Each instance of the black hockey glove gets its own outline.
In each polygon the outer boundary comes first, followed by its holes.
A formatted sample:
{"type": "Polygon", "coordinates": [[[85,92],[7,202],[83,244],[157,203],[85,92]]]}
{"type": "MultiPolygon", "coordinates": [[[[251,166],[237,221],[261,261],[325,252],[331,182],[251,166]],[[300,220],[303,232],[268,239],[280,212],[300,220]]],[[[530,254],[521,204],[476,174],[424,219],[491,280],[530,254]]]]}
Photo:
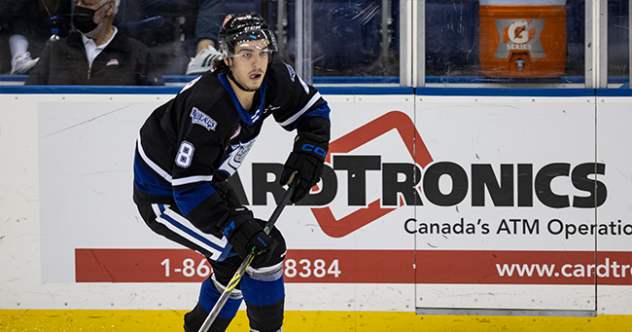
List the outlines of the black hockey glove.
{"type": "Polygon", "coordinates": [[[236,253],[243,259],[250,253],[253,247],[255,248],[255,257],[251,265],[253,267],[261,267],[270,259],[273,251],[278,244],[277,241],[269,237],[263,230],[265,222],[261,220],[254,220],[252,212],[244,207],[237,207],[232,210],[229,218],[222,229],[222,233],[227,237],[228,241],[233,247],[236,253]]]}
{"type": "Polygon", "coordinates": [[[290,154],[284,166],[284,170],[280,180],[281,185],[287,184],[292,174],[296,171],[298,172],[297,176],[299,181],[295,190],[290,200],[295,203],[301,200],[319,180],[322,174],[323,165],[328,149],[328,142],[316,142],[305,137],[297,136],[293,151],[290,154]]]}

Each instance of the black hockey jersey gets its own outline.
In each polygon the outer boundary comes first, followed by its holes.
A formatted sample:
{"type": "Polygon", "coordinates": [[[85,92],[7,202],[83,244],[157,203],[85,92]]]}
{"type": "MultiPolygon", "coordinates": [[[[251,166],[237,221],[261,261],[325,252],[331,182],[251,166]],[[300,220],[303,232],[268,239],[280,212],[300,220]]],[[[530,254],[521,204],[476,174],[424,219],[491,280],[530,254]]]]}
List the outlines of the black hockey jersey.
{"type": "Polygon", "coordinates": [[[171,100],[155,110],[142,127],[138,135],[134,165],[134,200],[137,204],[150,203],[175,204],[183,215],[197,228],[206,233],[217,234],[217,225],[221,225],[228,218],[229,210],[226,204],[215,190],[213,184],[227,179],[236,172],[258,137],[265,119],[272,115],[281,126],[288,131],[297,130],[297,134],[308,132],[326,142],[330,139],[329,107],[315,88],[304,83],[289,65],[275,59],[270,65],[261,86],[256,93],[253,110],[245,110],[238,100],[225,74],[207,72],[188,84],[171,100]]]}

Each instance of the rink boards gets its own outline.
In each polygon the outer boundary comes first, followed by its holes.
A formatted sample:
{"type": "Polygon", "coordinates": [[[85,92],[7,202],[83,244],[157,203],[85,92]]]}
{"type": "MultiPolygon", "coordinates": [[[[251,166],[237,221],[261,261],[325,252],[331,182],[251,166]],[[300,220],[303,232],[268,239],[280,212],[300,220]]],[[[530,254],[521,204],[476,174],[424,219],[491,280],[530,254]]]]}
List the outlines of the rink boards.
{"type": "MultiPolygon", "coordinates": [[[[277,225],[286,237],[289,250],[285,265],[288,320],[295,313],[352,316],[358,330],[359,315],[380,321],[391,313],[409,315],[413,327],[420,317],[462,317],[466,315],[572,317],[583,321],[596,315],[613,315],[615,326],[632,316],[632,221],[630,215],[632,146],[630,95],[590,90],[417,89],[407,88],[321,88],[332,110],[332,140],[322,180],[307,203],[287,207],[277,225]]],[[[203,257],[154,235],[139,217],[131,200],[133,154],[137,131],[151,111],[178,92],[172,88],[43,88],[35,95],[17,87],[0,93],[0,180],[2,215],[0,309],[85,310],[189,310],[197,299],[199,283],[211,272],[203,257]]],[[[290,150],[293,133],[284,132],[271,117],[233,182],[257,217],[268,218],[281,194],[276,179],[290,150]]]]}

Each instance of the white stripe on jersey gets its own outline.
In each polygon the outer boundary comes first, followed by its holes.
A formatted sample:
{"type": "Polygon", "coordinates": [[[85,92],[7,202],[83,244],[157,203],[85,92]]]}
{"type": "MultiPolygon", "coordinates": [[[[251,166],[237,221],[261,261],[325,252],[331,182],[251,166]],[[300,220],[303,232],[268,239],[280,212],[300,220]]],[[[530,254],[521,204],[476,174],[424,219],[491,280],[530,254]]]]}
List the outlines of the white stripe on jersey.
{"type": "Polygon", "coordinates": [[[141,157],[149,167],[174,186],[183,185],[192,183],[208,181],[209,182],[213,180],[213,175],[203,175],[193,176],[182,178],[176,179],[174,180],[170,174],[162,169],[149,158],[144,151],[143,147],[142,147],[140,134],[139,132],[137,143],[138,150],[141,157]]]}
{"type": "Polygon", "coordinates": [[[191,81],[184,86],[178,93],[179,94],[190,88],[201,79],[201,74],[200,76],[191,81]]]}
{"type": "Polygon", "coordinates": [[[308,93],[309,95],[309,88],[305,82],[303,81],[299,75],[297,75],[298,78],[300,83],[303,87],[303,88],[307,95],[308,93]]]}
{"type": "Polygon", "coordinates": [[[295,122],[301,116],[311,108],[321,97],[321,95],[317,92],[301,110],[291,117],[285,121],[278,123],[283,127],[285,127],[295,122]]]}
{"type": "Polygon", "coordinates": [[[156,217],[156,221],[166,226],[170,230],[175,233],[192,242],[213,254],[212,259],[216,260],[221,257],[222,251],[219,249],[224,249],[228,244],[228,239],[224,236],[220,239],[210,234],[205,233],[195,227],[191,222],[168,207],[168,205],[163,205],[165,208],[164,212],[160,212],[159,204],[151,204],[156,217]],[[193,233],[216,245],[218,247],[212,246],[189,234],[189,232],[193,233]],[[165,216],[169,217],[182,226],[186,228],[188,232],[178,227],[166,219],[165,216]]]}
{"type": "Polygon", "coordinates": [[[176,186],[188,184],[192,183],[208,181],[208,182],[212,181],[213,177],[213,175],[200,175],[196,176],[192,176],[183,178],[174,179],[172,182],[172,186],[176,186]]]}
{"type": "Polygon", "coordinates": [[[141,143],[141,137],[139,132],[138,136],[137,143],[138,150],[141,157],[149,167],[150,167],[157,173],[166,180],[171,183],[172,181],[172,176],[167,172],[162,169],[150,159],[149,158],[144,151],[144,150],[141,143]]]}

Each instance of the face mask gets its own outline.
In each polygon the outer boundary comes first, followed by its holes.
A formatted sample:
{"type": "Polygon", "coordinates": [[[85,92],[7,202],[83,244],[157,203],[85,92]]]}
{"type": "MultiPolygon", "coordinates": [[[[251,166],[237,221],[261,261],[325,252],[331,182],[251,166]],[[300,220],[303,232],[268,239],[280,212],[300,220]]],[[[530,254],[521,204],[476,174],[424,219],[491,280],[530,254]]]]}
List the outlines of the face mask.
{"type": "Polygon", "coordinates": [[[95,23],[93,19],[96,12],[102,8],[105,4],[95,10],[78,6],[76,6],[72,15],[72,21],[76,29],[85,34],[89,33],[98,27],[98,24],[95,23]]]}

